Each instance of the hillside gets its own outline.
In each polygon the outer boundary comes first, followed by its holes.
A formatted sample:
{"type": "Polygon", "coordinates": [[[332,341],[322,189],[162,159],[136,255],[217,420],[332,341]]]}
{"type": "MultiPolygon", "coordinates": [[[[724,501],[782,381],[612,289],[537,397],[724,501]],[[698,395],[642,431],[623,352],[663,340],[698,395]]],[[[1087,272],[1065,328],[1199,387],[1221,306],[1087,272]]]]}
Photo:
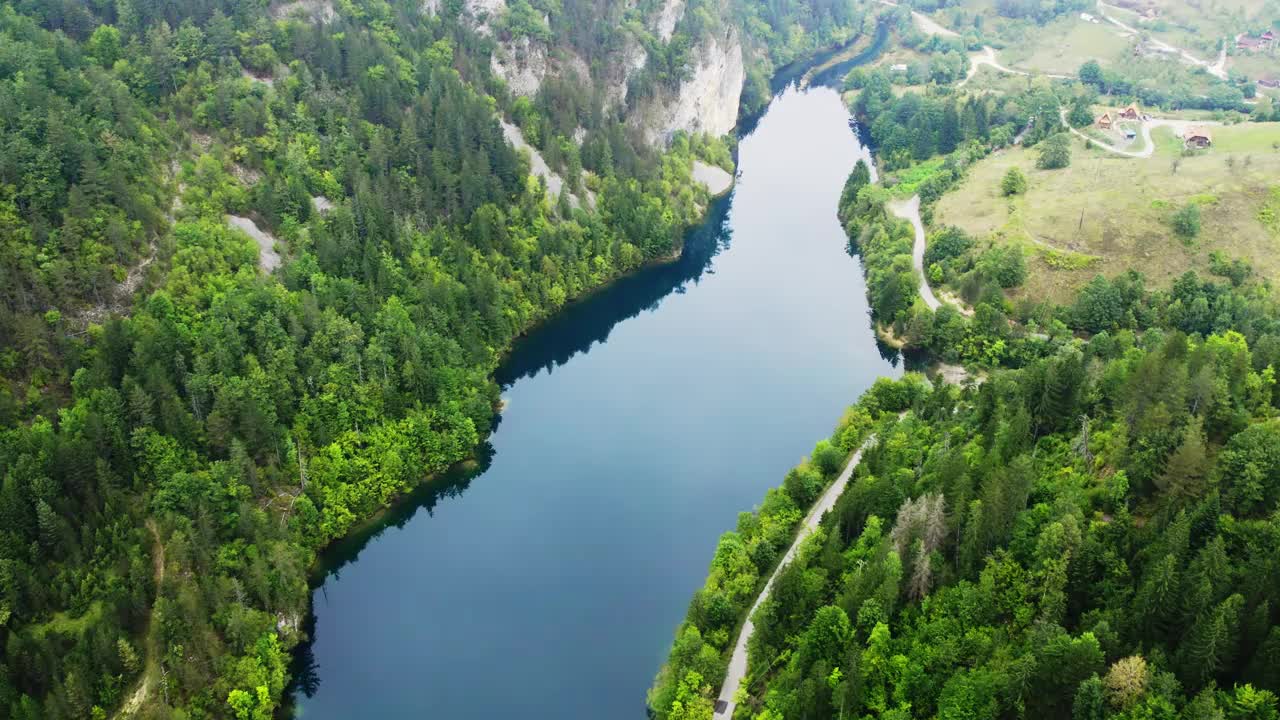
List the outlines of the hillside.
{"type": "Polygon", "coordinates": [[[978,243],[1018,247],[1028,258],[1028,279],[1013,295],[1066,303],[1098,273],[1117,274],[1131,269],[1141,271],[1153,285],[1165,287],[1189,269],[1207,274],[1217,269],[1212,256],[1245,260],[1260,277],[1275,277],[1280,270],[1280,236],[1272,221],[1280,159],[1274,146],[1280,143],[1280,123],[1251,123],[1213,128],[1214,147],[1184,156],[1182,143],[1167,126],[1152,132],[1157,151],[1148,158],[1126,158],[1099,148],[1086,150],[1077,144],[1070,167],[1060,170],[1038,170],[1036,149],[1016,148],[989,156],[974,165],[959,186],[940,200],[934,212],[935,224],[960,228],[978,243]],[[1197,206],[1202,226],[1194,238],[1179,238],[1172,225],[1174,213],[1189,205],[1197,206]],[[1001,180],[1014,167],[1029,179],[1026,192],[1008,198],[1001,193],[1001,180]]]}
{"type": "Polygon", "coordinates": [[[318,551],[432,476],[469,459],[490,428],[499,393],[490,375],[512,340],[568,302],[643,265],[670,261],[708,205],[707,177],[722,191],[741,105],[759,109],[772,66],[860,33],[864,18],[848,4],[603,3],[304,1],[270,5],[185,0],[171,3],[16,3],[0,10],[0,410],[0,716],[17,718],[176,717],[270,717],[279,704],[308,603],[307,573],[318,551]]]}

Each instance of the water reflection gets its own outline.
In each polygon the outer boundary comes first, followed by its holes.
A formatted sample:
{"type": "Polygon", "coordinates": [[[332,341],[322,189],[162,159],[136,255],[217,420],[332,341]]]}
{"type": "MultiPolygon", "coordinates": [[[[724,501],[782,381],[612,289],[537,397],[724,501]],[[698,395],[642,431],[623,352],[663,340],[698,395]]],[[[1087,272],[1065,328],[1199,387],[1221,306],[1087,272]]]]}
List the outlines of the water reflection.
{"type": "Polygon", "coordinates": [[[534,376],[543,369],[549,371],[567,362],[574,356],[606,341],[613,328],[621,322],[657,307],[663,298],[673,293],[682,293],[690,283],[695,284],[711,266],[714,257],[729,246],[731,231],[725,220],[732,202],[732,192],[711,204],[706,220],[687,234],[682,254],[677,261],[649,267],[618,280],[578,302],[569,305],[516,344],[511,354],[494,375],[498,383],[506,389],[522,378],[534,376]]]}

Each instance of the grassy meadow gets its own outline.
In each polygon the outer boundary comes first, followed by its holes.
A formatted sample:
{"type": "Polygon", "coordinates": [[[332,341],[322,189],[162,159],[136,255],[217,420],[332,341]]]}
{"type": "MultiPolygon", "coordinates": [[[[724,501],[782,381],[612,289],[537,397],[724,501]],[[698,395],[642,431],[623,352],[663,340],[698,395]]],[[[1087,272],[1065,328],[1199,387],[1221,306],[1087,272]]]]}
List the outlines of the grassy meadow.
{"type": "Polygon", "coordinates": [[[994,154],[973,166],[960,186],[945,195],[935,208],[934,225],[956,225],[974,236],[982,247],[988,243],[1019,244],[1028,255],[1029,280],[1017,292],[1062,302],[1097,273],[1112,275],[1134,267],[1145,273],[1151,283],[1163,285],[1188,269],[1207,271],[1211,251],[1247,260],[1263,276],[1276,277],[1280,266],[1280,158],[1280,123],[1234,125],[1213,128],[1214,148],[1184,157],[1181,143],[1170,128],[1156,128],[1152,134],[1157,150],[1150,159],[1123,158],[1099,149],[1085,149],[1080,138],[1072,138],[1072,166],[1062,170],[1037,170],[1035,149],[1017,148],[994,154]],[[1189,202],[1201,206],[1202,230],[1196,239],[1184,242],[1171,231],[1170,216],[1189,202]],[[1027,193],[1009,198],[999,195],[1000,180],[1011,167],[1021,168],[1029,180],[1027,193]]]}

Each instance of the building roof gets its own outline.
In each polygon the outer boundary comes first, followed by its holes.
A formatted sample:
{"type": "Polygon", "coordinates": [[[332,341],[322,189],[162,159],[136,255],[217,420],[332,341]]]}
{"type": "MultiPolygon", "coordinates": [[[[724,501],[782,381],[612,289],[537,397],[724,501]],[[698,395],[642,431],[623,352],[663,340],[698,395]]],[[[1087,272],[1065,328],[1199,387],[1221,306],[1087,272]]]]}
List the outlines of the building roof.
{"type": "Polygon", "coordinates": [[[1120,109],[1119,114],[1124,115],[1131,113],[1135,115],[1140,115],[1141,111],[1137,103],[1131,103],[1121,110],[1120,109]]]}
{"type": "Polygon", "coordinates": [[[1184,140],[1188,141],[1197,138],[1202,138],[1207,141],[1212,141],[1211,132],[1205,127],[1196,126],[1187,128],[1184,134],[1184,140]]]}

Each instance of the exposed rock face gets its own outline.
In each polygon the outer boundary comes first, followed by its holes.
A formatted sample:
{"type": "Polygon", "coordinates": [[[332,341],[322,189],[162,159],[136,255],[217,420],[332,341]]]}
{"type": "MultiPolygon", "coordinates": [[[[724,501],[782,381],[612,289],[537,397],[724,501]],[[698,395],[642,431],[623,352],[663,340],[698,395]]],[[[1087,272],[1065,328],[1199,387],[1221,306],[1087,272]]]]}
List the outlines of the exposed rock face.
{"type": "MultiPolygon", "coordinates": [[[[666,88],[627,111],[631,123],[642,131],[647,142],[653,145],[663,144],[676,131],[724,135],[735,127],[745,74],[742,46],[737,28],[727,22],[724,28],[700,40],[691,53],[691,75],[677,89],[666,88]]],[[[617,109],[627,104],[630,82],[647,66],[647,52],[638,39],[628,34],[619,52],[605,64],[601,77],[593,78],[589,66],[569,47],[553,48],[527,37],[499,43],[490,60],[492,73],[504,81],[512,94],[527,97],[536,95],[546,77],[575,75],[589,87],[594,81],[602,85],[607,107],[617,109]]],[[[493,36],[492,23],[506,11],[506,0],[464,0],[464,11],[471,26],[481,35],[493,36]]],[[[649,26],[663,42],[669,41],[686,9],[687,0],[664,0],[655,15],[650,15],[649,26]]],[[[424,11],[433,13],[439,6],[440,0],[423,0],[424,11]]]]}
{"type": "MultiPolygon", "coordinates": [[[[558,199],[565,185],[563,178],[548,166],[538,150],[527,143],[520,128],[501,118],[500,124],[507,141],[518,151],[528,151],[530,158],[530,172],[535,176],[543,178],[546,184],[547,197],[554,202],[558,199]]],[[[578,196],[570,193],[569,202],[571,206],[577,208],[582,204],[578,196]]],[[[594,196],[588,189],[586,198],[588,207],[594,208],[595,202],[594,196]]]]}
{"type": "Polygon", "coordinates": [[[683,16],[686,4],[685,0],[665,0],[656,19],[654,30],[660,39],[665,43],[671,39],[677,24],[683,16]]]}
{"type": "Polygon", "coordinates": [[[628,35],[624,41],[623,47],[617,62],[609,65],[606,77],[605,96],[607,107],[614,108],[624,105],[628,96],[631,78],[643,70],[647,63],[647,54],[643,46],[632,36],[628,35]]]}
{"type": "Polygon", "coordinates": [[[503,80],[514,95],[531,97],[536,94],[548,72],[548,54],[545,45],[533,42],[527,37],[522,37],[508,44],[504,44],[495,50],[491,58],[491,69],[494,75],[503,80]]]}
{"type": "Polygon", "coordinates": [[[258,244],[260,253],[259,258],[259,265],[264,272],[271,273],[281,264],[281,257],[274,247],[276,240],[273,236],[259,228],[257,224],[250,218],[236,215],[226,215],[228,225],[247,234],[258,244]]]}
{"type": "Polygon", "coordinates": [[[705,187],[713,197],[718,197],[728,191],[733,186],[733,176],[728,172],[717,166],[709,165],[695,159],[692,164],[692,178],[705,187]]]}
{"type": "Polygon", "coordinates": [[[646,139],[652,144],[663,142],[675,131],[721,135],[728,133],[735,127],[745,75],[742,46],[736,29],[732,27],[706,39],[693,50],[693,71],[691,77],[681,85],[673,97],[668,93],[661,93],[655,104],[640,114],[646,139]]]}
{"type": "Polygon", "coordinates": [[[589,88],[591,81],[590,70],[585,61],[570,48],[561,48],[552,53],[545,44],[525,37],[508,42],[499,43],[491,58],[491,72],[506,83],[509,91],[518,96],[531,97],[537,94],[544,79],[551,74],[564,78],[575,76],[589,88]]]}
{"type": "Polygon", "coordinates": [[[292,17],[300,17],[313,22],[330,22],[336,18],[336,12],[332,3],[328,0],[294,0],[296,1],[277,4],[273,4],[270,11],[271,16],[275,19],[280,20],[292,17]]]}
{"type": "Polygon", "coordinates": [[[464,11],[470,19],[478,34],[485,36],[492,36],[491,23],[500,17],[506,9],[505,0],[464,0],[464,11]]]}

